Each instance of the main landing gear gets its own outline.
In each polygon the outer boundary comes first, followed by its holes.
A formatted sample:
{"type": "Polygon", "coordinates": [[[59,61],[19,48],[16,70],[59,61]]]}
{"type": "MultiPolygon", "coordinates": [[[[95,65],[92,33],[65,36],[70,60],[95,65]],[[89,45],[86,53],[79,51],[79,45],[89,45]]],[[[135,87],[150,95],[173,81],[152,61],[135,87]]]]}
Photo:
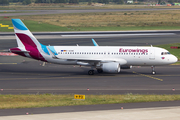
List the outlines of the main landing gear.
{"type": "Polygon", "coordinates": [[[152,70],[152,75],[155,75],[156,74],[155,67],[156,66],[151,66],[152,70]]]}
{"type": "Polygon", "coordinates": [[[88,73],[90,75],[94,75],[94,70],[89,70],[88,73]]]}
{"type": "MultiPolygon", "coordinates": [[[[90,75],[94,75],[94,70],[89,70],[88,73],[90,75]]],[[[103,70],[101,69],[97,69],[98,74],[99,73],[103,73],[103,70]]]]}

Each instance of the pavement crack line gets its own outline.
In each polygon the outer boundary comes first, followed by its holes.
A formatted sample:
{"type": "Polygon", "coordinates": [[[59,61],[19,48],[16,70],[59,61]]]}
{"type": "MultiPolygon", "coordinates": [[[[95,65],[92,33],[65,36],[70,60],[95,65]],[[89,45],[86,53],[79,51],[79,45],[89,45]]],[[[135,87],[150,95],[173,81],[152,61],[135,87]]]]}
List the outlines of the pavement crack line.
{"type": "Polygon", "coordinates": [[[158,78],[150,76],[150,75],[141,74],[134,71],[133,72],[133,73],[146,77],[160,81],[163,81],[163,79],[158,78]]]}

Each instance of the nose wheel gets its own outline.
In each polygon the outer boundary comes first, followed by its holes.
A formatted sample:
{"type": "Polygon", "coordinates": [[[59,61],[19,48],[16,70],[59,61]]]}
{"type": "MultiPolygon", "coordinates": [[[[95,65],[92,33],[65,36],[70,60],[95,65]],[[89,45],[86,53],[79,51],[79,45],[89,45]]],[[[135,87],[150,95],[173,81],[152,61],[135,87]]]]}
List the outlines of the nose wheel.
{"type": "Polygon", "coordinates": [[[89,70],[88,73],[90,75],[94,75],[94,70],[89,70]]]}
{"type": "Polygon", "coordinates": [[[103,73],[103,70],[101,69],[97,69],[98,74],[99,73],[103,73]]]}
{"type": "Polygon", "coordinates": [[[156,66],[151,66],[152,70],[152,75],[155,75],[156,74],[155,67],[156,66]]]}
{"type": "Polygon", "coordinates": [[[152,75],[155,75],[157,73],[154,71],[152,71],[152,75]]]}

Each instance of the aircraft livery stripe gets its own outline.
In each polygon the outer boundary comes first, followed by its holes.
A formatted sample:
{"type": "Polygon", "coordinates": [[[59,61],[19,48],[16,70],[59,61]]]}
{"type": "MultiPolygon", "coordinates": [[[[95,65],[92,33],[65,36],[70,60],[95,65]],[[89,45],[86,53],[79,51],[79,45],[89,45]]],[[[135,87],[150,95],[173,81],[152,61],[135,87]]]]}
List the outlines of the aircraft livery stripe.
{"type": "Polygon", "coordinates": [[[12,22],[15,27],[20,30],[28,30],[26,26],[24,25],[20,19],[12,19],[12,22]]]}
{"type": "Polygon", "coordinates": [[[39,60],[46,61],[37,48],[36,44],[34,43],[30,37],[24,34],[20,33],[16,33],[16,34],[21,41],[25,47],[27,51],[30,51],[29,55],[33,58],[39,60]]]}
{"type": "Polygon", "coordinates": [[[42,44],[40,44],[42,49],[46,54],[50,55],[48,51],[46,46],[42,44]]]}

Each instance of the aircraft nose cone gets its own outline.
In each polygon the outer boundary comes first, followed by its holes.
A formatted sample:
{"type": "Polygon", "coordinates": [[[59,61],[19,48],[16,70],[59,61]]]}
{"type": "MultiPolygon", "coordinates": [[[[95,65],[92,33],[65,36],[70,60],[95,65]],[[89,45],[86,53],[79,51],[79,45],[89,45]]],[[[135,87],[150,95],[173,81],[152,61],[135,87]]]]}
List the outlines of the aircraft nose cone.
{"type": "Polygon", "coordinates": [[[175,59],[176,63],[178,60],[178,58],[176,56],[175,59]]]}
{"type": "Polygon", "coordinates": [[[178,58],[175,56],[173,56],[172,61],[174,63],[178,61],[178,58]]]}

